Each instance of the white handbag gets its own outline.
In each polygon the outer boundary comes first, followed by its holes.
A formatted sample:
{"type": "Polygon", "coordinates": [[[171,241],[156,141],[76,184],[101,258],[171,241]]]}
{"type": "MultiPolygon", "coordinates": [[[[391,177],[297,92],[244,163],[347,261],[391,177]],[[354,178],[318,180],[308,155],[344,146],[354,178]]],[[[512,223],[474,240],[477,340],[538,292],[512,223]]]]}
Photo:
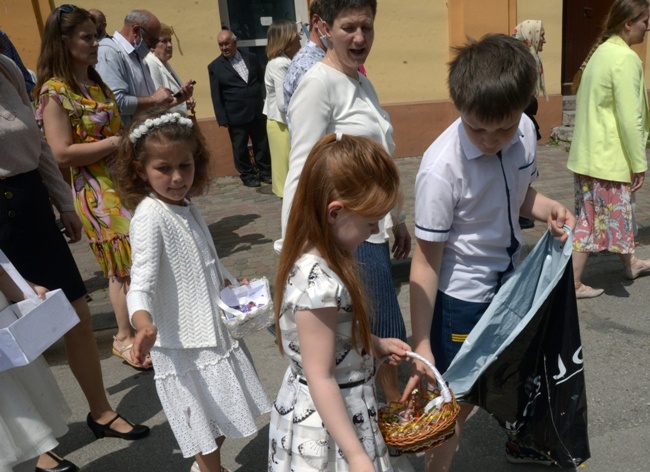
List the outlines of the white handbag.
{"type": "Polygon", "coordinates": [[[58,289],[47,292],[45,299],[40,299],[32,288],[18,272],[0,249],[0,265],[28,298],[27,299],[11,305],[0,311],[0,372],[16,367],[24,366],[34,360],[79,322],[79,318],[71,305],[62,290],[58,289]]]}

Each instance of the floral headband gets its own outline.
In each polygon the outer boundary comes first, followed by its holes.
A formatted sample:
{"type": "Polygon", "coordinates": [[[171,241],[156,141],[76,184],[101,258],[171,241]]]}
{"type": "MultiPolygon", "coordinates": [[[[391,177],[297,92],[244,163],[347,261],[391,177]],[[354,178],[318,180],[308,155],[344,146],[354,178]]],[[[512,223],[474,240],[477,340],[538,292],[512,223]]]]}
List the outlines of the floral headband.
{"type": "Polygon", "coordinates": [[[177,112],[169,112],[158,117],[146,119],[143,123],[133,129],[129,135],[129,139],[133,144],[135,146],[140,138],[146,135],[151,131],[167,125],[176,124],[192,128],[193,124],[192,120],[184,116],[177,112]]]}

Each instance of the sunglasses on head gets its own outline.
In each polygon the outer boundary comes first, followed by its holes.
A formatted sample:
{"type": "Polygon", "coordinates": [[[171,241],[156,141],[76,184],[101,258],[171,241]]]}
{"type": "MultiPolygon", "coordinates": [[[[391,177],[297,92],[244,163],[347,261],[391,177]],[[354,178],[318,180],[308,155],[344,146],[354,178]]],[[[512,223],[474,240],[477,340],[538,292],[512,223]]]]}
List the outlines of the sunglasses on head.
{"type": "Polygon", "coordinates": [[[66,4],[61,6],[57,9],[56,16],[57,23],[60,28],[61,24],[61,13],[65,13],[67,14],[71,13],[76,10],[77,10],[77,6],[70,4],[66,4]]]}

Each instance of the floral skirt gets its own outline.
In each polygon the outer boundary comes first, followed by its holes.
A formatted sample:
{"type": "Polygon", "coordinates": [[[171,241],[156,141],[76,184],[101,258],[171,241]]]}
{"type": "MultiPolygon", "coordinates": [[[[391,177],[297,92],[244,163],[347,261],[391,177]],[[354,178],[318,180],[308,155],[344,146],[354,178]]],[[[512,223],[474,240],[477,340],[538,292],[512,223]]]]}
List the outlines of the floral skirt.
{"type": "Polygon", "coordinates": [[[132,215],[122,204],[118,196],[109,171],[104,159],[87,166],[71,168],[75,209],[80,218],[91,248],[106,277],[126,277],[130,276],[131,258],[131,249],[129,239],[129,228],[132,215]]]}
{"type": "Polygon", "coordinates": [[[574,173],[575,209],[577,221],[573,241],[573,250],[577,252],[596,252],[607,251],[623,254],[631,254],[635,253],[633,216],[631,200],[632,196],[629,183],[608,181],[574,173]]]}

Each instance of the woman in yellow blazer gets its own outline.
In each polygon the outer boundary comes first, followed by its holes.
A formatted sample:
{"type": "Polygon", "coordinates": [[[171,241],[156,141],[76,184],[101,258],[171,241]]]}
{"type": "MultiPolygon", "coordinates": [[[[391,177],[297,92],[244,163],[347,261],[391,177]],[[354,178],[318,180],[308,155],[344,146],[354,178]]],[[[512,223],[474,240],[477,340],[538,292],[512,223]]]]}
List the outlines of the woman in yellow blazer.
{"type": "Polygon", "coordinates": [[[608,250],[619,254],[624,265],[625,277],[631,280],[650,272],[650,260],[637,259],[634,255],[635,250],[632,207],[633,193],[643,185],[647,165],[645,147],[650,127],[647,97],[643,74],[642,62],[630,46],[643,42],[648,26],[650,13],[648,0],[616,0],[610,10],[604,31],[573,82],[578,86],[575,129],[567,167],[574,172],[576,216],[577,222],[574,234],[573,253],[573,268],[577,298],[592,298],[600,295],[605,290],[590,287],[582,283],[581,278],[590,253],[608,250]]]}

